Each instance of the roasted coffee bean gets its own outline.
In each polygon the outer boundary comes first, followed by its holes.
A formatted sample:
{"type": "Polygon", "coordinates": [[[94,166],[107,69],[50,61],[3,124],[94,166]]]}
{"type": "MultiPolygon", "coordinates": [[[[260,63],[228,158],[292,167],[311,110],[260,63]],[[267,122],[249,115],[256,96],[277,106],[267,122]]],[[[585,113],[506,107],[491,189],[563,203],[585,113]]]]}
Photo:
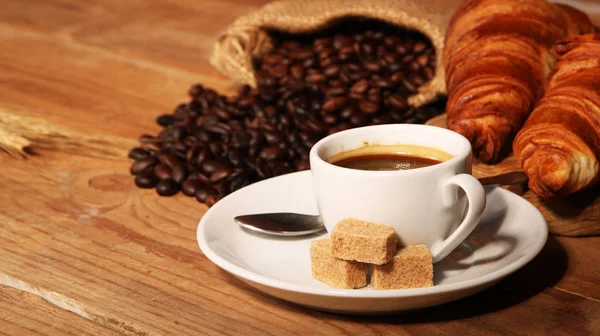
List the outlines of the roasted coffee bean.
{"type": "Polygon", "coordinates": [[[272,161],[277,160],[282,158],[285,153],[285,151],[278,147],[265,147],[260,153],[260,158],[267,161],[272,161]]]}
{"type": "Polygon", "coordinates": [[[131,165],[130,171],[132,175],[136,175],[144,171],[155,164],[156,164],[157,160],[153,157],[146,157],[136,161],[131,165]]]}
{"type": "Polygon", "coordinates": [[[322,106],[322,110],[327,113],[334,113],[344,108],[348,101],[348,98],[344,97],[333,97],[326,101],[322,106]]]}
{"type": "Polygon", "coordinates": [[[323,73],[324,73],[326,77],[330,78],[338,76],[339,72],[340,74],[341,67],[338,65],[332,65],[324,69],[323,73]]]}
{"type": "Polygon", "coordinates": [[[412,80],[415,85],[420,86],[424,84],[425,83],[425,79],[422,77],[418,75],[416,75],[412,77],[412,80]]]}
{"type": "Polygon", "coordinates": [[[202,85],[198,84],[194,85],[188,90],[189,97],[196,98],[201,97],[204,92],[204,89],[202,85]]]}
{"type": "Polygon", "coordinates": [[[184,182],[187,177],[187,172],[188,174],[186,167],[182,165],[176,165],[172,170],[171,175],[173,180],[180,184],[184,182]]]}
{"type": "Polygon", "coordinates": [[[327,126],[314,118],[312,118],[306,121],[306,130],[311,133],[316,134],[323,134],[327,132],[327,126]]]}
{"type": "Polygon", "coordinates": [[[351,107],[348,107],[343,110],[342,110],[340,114],[339,113],[340,118],[345,119],[349,119],[355,112],[355,108],[351,107]]]}
{"type": "Polygon", "coordinates": [[[417,88],[414,83],[407,78],[406,78],[402,80],[402,85],[411,93],[415,93],[417,90],[417,88]]]}
{"type": "Polygon", "coordinates": [[[174,166],[179,165],[181,164],[177,157],[172,154],[168,153],[162,153],[157,156],[159,161],[172,169],[174,166]]]}
{"type": "Polygon", "coordinates": [[[395,86],[393,81],[391,79],[385,78],[381,78],[377,80],[376,79],[375,84],[380,88],[385,89],[389,89],[394,87],[395,86]]]}
{"type": "Polygon", "coordinates": [[[172,125],[175,121],[175,120],[174,116],[170,115],[162,115],[158,117],[157,118],[157,122],[159,125],[164,127],[172,125]]]}
{"type": "Polygon", "coordinates": [[[390,78],[394,83],[398,83],[402,81],[404,79],[405,75],[403,72],[394,72],[390,78]]]}
{"type": "Polygon", "coordinates": [[[209,190],[206,186],[202,185],[200,185],[196,187],[195,196],[198,201],[204,203],[209,195],[210,195],[209,190]]]}
{"type": "Polygon", "coordinates": [[[429,60],[428,56],[424,54],[417,56],[416,62],[420,67],[424,67],[428,64],[429,60]]]}
{"type": "Polygon", "coordinates": [[[134,181],[137,186],[141,188],[153,188],[155,187],[158,180],[157,179],[152,172],[148,173],[141,173],[137,175],[136,174],[135,181],[134,181]]]}
{"type": "Polygon", "coordinates": [[[377,73],[381,71],[382,70],[382,66],[377,62],[373,61],[374,62],[365,62],[364,65],[367,70],[373,73],[377,73]]]}
{"type": "Polygon", "coordinates": [[[210,182],[214,183],[218,182],[226,178],[232,173],[232,169],[229,167],[225,166],[223,167],[218,169],[213,172],[210,177],[210,182]]]}
{"type": "Polygon", "coordinates": [[[420,42],[415,43],[412,49],[414,51],[412,52],[418,53],[422,52],[427,46],[427,44],[422,41],[418,41],[420,42]]]}
{"type": "Polygon", "coordinates": [[[432,68],[428,67],[423,70],[423,71],[427,80],[431,79],[434,75],[434,70],[432,68]]]}
{"type": "Polygon", "coordinates": [[[356,113],[350,117],[350,123],[354,126],[361,126],[366,125],[367,121],[368,123],[369,117],[365,114],[360,113],[356,113]]]}
{"type": "Polygon", "coordinates": [[[163,164],[157,164],[154,168],[154,172],[155,176],[159,178],[160,180],[169,179],[171,178],[172,170],[167,165],[163,164]]]}
{"type": "Polygon", "coordinates": [[[296,170],[300,171],[305,170],[311,169],[310,168],[310,163],[308,159],[304,159],[300,161],[299,161],[297,165],[296,166],[296,170]]]}
{"type": "Polygon", "coordinates": [[[208,195],[210,196],[206,197],[205,204],[209,207],[211,207],[218,202],[219,198],[218,196],[214,195],[208,195]]]}
{"type": "Polygon", "coordinates": [[[323,116],[323,120],[326,124],[330,125],[333,125],[337,123],[338,119],[335,114],[327,114],[323,116]]]}
{"type": "Polygon", "coordinates": [[[128,157],[133,159],[136,160],[140,160],[144,158],[148,157],[152,155],[148,150],[138,147],[134,147],[136,148],[131,149],[128,154],[128,157]]]}
{"type": "Polygon", "coordinates": [[[385,100],[386,105],[393,108],[397,110],[401,110],[402,111],[408,108],[408,104],[404,98],[397,94],[390,94],[385,100]]]}
{"type": "Polygon", "coordinates": [[[197,179],[188,179],[182,183],[181,189],[182,193],[186,195],[187,196],[195,196],[196,192],[196,191],[201,184],[201,182],[197,179]]]}
{"type": "Polygon", "coordinates": [[[363,112],[367,114],[373,114],[379,111],[379,106],[377,103],[369,101],[363,101],[358,104],[359,109],[363,112]]]}
{"type": "Polygon", "coordinates": [[[369,88],[369,82],[367,79],[363,79],[358,81],[350,88],[350,91],[353,93],[357,93],[361,94],[366,92],[369,88]]]}
{"type": "Polygon", "coordinates": [[[166,179],[159,181],[156,185],[156,190],[159,195],[164,196],[170,196],[174,195],[178,193],[180,189],[180,185],[172,179],[166,179]]]}
{"type": "Polygon", "coordinates": [[[210,160],[203,163],[202,167],[202,171],[206,174],[210,175],[213,173],[218,170],[225,169],[227,168],[227,165],[220,161],[214,160],[210,160]]]}
{"type": "MultiPolygon", "coordinates": [[[[331,87],[325,91],[325,95],[328,97],[340,96],[346,94],[347,90],[345,87],[341,86],[333,86],[335,87],[331,87]]],[[[320,108],[313,108],[314,110],[318,110],[320,108]]]]}

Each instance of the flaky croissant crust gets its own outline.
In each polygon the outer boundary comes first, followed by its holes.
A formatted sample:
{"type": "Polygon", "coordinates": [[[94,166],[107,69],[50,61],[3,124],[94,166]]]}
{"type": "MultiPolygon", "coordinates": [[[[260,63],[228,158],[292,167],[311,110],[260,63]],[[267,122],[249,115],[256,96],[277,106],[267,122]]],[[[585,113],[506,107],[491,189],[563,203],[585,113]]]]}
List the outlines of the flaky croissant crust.
{"type": "Polygon", "coordinates": [[[589,34],[575,37],[559,43],[551,52],[559,58],[551,74],[546,95],[542,98],[515,139],[513,146],[514,152],[524,170],[528,175],[530,188],[543,198],[564,197],[600,182],[600,34],[589,34]]]}
{"type": "Polygon", "coordinates": [[[447,111],[449,128],[462,134],[471,141],[475,153],[483,162],[492,163],[500,159],[503,152],[509,149],[510,141],[523,124],[535,104],[545,91],[546,79],[556,58],[548,52],[550,44],[570,34],[577,34],[582,29],[591,29],[591,25],[585,15],[575,10],[567,10],[542,0],[474,0],[462,2],[452,19],[447,34],[444,56],[448,97],[447,111]]]}

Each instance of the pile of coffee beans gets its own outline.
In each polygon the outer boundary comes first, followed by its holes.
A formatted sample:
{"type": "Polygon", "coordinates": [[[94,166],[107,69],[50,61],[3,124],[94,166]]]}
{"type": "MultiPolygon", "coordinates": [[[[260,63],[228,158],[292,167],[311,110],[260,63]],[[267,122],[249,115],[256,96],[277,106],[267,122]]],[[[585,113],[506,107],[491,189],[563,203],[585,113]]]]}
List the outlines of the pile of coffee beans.
{"type": "Polygon", "coordinates": [[[189,89],[190,101],[178,106],[172,114],[158,116],[157,123],[164,128],[157,136],[143,135],[140,139],[142,146],[131,149],[129,156],[136,161],[130,166],[136,185],[142,188],[156,188],[158,195],[169,196],[181,192],[210,206],[226,195],[255,181],[309,168],[308,154],[311,147],[324,136],[354,127],[391,123],[423,123],[444,110],[444,100],[418,108],[410,107],[405,99],[433,76],[435,67],[435,53],[428,39],[419,34],[394,28],[375,22],[343,23],[334,28],[311,36],[292,36],[273,33],[274,49],[255,63],[258,87],[243,86],[233,97],[226,97],[198,84],[189,89]]]}

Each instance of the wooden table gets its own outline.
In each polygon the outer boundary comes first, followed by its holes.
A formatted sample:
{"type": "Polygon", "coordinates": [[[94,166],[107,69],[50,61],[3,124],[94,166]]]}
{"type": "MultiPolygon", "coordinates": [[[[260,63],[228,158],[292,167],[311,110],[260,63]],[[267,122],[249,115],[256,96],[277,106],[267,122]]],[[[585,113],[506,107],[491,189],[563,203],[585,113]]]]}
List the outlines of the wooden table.
{"type": "Polygon", "coordinates": [[[186,100],[188,86],[199,81],[226,93],[233,91],[228,81],[209,66],[207,61],[216,35],[236,17],[258,7],[262,0],[146,1],[121,0],[85,1],[46,0],[3,0],[0,9],[0,191],[0,334],[74,334],[109,335],[121,333],[138,335],[271,334],[443,334],[600,334],[600,238],[571,238],[551,237],[541,254],[527,266],[489,290],[466,299],[419,313],[378,317],[352,317],[311,311],[261,294],[225,273],[203,256],[195,240],[196,225],[207,208],[184,195],[161,199],[154,191],[137,189],[128,171],[127,149],[135,145],[140,134],[158,132],[154,119],[186,100]],[[30,145],[24,154],[7,144],[30,145]]]}

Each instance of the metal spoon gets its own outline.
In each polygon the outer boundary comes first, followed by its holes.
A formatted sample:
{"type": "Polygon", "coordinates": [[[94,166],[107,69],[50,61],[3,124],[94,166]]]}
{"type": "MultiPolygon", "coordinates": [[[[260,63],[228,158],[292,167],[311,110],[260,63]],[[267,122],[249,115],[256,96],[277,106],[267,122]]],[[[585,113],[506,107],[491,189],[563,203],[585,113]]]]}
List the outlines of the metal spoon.
{"type": "MultiPolygon", "coordinates": [[[[283,236],[298,236],[307,235],[319,232],[325,229],[322,219],[319,215],[310,215],[294,213],[263,213],[237,216],[233,219],[241,226],[250,230],[270,235],[283,236]]],[[[523,172],[511,172],[489,177],[481,178],[479,180],[482,185],[504,185],[523,184],[527,182],[527,175],[523,172]]]]}

